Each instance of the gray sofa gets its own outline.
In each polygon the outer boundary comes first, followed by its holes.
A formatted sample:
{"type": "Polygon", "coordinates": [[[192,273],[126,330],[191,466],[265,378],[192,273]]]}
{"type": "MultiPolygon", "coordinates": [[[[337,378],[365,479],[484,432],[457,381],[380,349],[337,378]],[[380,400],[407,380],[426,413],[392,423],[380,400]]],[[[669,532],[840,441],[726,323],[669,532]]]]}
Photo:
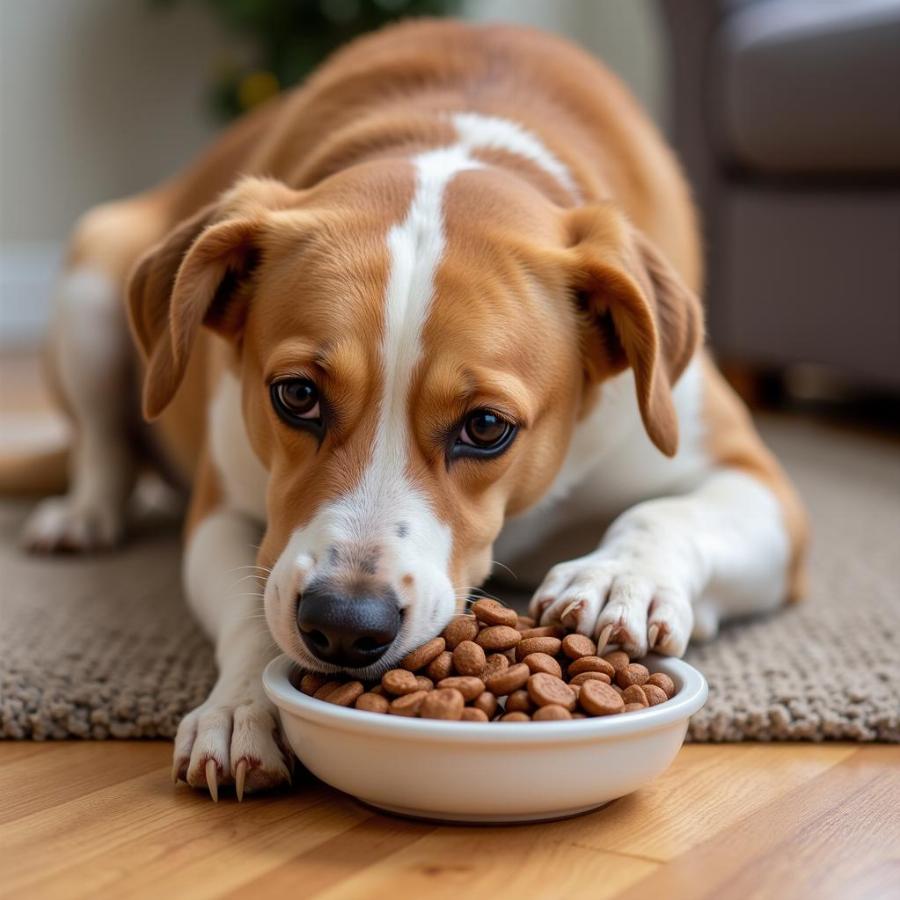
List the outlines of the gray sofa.
{"type": "Polygon", "coordinates": [[[703,211],[708,266],[707,301],[711,342],[722,360],[762,369],[781,368],[794,363],[816,363],[858,384],[900,390],[900,0],[660,0],[670,42],[672,135],[703,211]]]}

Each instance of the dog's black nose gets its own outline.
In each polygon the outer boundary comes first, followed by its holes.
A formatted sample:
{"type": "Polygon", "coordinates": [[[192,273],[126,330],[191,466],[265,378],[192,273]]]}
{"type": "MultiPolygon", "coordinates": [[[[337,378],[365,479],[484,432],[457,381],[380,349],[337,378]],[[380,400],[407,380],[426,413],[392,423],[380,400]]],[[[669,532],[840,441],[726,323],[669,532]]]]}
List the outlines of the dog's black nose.
{"type": "Polygon", "coordinates": [[[401,617],[396,595],[389,590],[381,594],[348,595],[323,582],[311,585],[303,594],[298,607],[297,620],[302,639],[311,652],[320,659],[338,666],[363,667],[377,661],[387,651],[400,629],[401,617]]]}

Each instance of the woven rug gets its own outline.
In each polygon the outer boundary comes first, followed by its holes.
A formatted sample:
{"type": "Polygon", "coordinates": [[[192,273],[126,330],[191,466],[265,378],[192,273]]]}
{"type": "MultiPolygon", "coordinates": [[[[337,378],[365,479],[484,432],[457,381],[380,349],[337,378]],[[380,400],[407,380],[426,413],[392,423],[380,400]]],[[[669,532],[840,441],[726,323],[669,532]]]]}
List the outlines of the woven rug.
{"type": "MultiPolygon", "coordinates": [[[[694,741],[813,740],[900,741],[900,444],[793,418],[764,418],[763,432],[794,478],[809,507],[814,527],[812,590],[807,602],[770,617],[731,625],[710,645],[691,648],[688,659],[708,677],[710,701],[692,720],[689,737],[694,741]]],[[[181,716],[204,699],[215,675],[211,649],[185,610],[179,589],[179,530],[170,522],[147,523],[122,551],[92,558],[29,558],[17,551],[14,540],[25,511],[21,506],[0,506],[0,733],[7,738],[97,738],[172,737],[181,716]]]]}

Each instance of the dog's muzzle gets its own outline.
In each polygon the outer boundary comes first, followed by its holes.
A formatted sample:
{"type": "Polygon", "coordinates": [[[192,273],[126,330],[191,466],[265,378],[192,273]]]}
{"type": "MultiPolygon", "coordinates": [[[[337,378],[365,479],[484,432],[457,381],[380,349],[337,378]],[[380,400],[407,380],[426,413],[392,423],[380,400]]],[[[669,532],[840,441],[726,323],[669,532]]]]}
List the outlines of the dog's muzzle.
{"type": "Polygon", "coordinates": [[[325,582],[317,582],[305,590],[298,605],[297,622],[302,639],[307,647],[318,659],[333,665],[360,668],[374,663],[386,653],[400,630],[401,615],[396,595],[389,588],[379,593],[348,594],[325,582]]]}

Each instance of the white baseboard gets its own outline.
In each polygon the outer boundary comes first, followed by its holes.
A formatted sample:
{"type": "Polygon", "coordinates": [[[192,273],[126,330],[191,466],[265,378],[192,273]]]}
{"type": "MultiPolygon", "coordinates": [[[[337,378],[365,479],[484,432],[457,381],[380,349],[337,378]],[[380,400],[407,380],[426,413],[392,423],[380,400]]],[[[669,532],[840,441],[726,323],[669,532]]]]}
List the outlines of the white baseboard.
{"type": "Polygon", "coordinates": [[[64,244],[55,242],[5,242],[0,247],[0,349],[26,348],[36,346],[45,334],[50,315],[52,294],[60,269],[64,244]]]}

